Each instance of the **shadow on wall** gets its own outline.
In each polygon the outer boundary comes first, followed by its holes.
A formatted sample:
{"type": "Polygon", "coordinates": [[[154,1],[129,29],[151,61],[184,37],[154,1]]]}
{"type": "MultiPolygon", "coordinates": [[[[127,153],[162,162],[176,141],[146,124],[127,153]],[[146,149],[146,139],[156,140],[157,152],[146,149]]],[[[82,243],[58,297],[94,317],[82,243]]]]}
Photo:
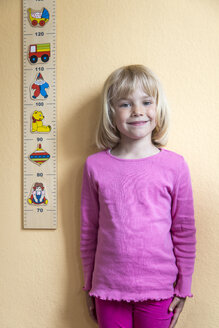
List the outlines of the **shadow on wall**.
{"type": "Polygon", "coordinates": [[[69,167],[65,173],[64,177],[59,184],[59,212],[61,217],[62,227],[65,236],[67,277],[65,289],[65,301],[62,320],[66,320],[69,327],[74,327],[76,323],[80,323],[80,327],[91,327],[93,322],[93,328],[97,326],[90,317],[87,308],[85,294],[82,289],[83,285],[83,275],[80,256],[80,202],[83,167],[86,157],[95,152],[99,151],[95,144],[95,133],[100,111],[100,95],[97,95],[92,98],[87,100],[80,108],[69,108],[69,112],[72,112],[72,116],[59,134],[63,141],[60,146],[62,150],[65,160],[69,162],[69,167]]]}

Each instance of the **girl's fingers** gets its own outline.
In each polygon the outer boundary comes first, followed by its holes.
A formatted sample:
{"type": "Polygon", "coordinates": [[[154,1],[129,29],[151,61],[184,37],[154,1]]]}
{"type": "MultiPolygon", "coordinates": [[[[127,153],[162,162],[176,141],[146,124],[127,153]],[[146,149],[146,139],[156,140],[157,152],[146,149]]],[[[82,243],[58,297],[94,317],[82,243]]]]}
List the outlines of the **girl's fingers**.
{"type": "Polygon", "coordinates": [[[90,317],[97,323],[98,323],[96,314],[95,299],[92,297],[87,293],[86,294],[86,298],[89,314],[90,317]]]}
{"type": "Polygon", "coordinates": [[[182,311],[180,311],[176,309],[175,313],[174,311],[174,317],[173,315],[172,320],[169,328],[171,328],[175,327],[176,324],[178,320],[179,316],[181,312],[182,311]]]}
{"type": "Polygon", "coordinates": [[[172,312],[177,304],[178,304],[180,300],[181,299],[175,296],[171,303],[169,307],[169,311],[171,311],[172,312]]]}
{"type": "Polygon", "coordinates": [[[178,316],[174,315],[173,317],[170,325],[169,328],[174,328],[178,320],[178,316]]]}
{"type": "Polygon", "coordinates": [[[97,319],[96,313],[95,309],[91,310],[90,311],[90,315],[92,319],[96,322],[98,322],[97,319]]]}
{"type": "Polygon", "coordinates": [[[89,304],[89,313],[92,318],[95,322],[97,322],[96,309],[95,304],[93,300],[91,300],[91,302],[89,304]]]}

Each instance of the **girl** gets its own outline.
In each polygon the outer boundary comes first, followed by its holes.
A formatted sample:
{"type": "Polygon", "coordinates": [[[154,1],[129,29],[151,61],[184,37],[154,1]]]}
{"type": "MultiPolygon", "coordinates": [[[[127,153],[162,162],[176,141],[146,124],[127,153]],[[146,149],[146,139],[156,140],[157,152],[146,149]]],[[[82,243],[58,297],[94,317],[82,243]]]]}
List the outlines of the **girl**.
{"type": "Polygon", "coordinates": [[[100,328],[174,328],[187,297],[193,297],[191,287],[196,251],[196,230],[194,218],[193,194],[189,167],[183,156],[175,152],[162,148],[167,142],[169,123],[169,108],[161,84],[155,74],[148,68],[142,65],[130,65],[115,70],[107,79],[104,85],[102,95],[102,110],[96,137],[96,143],[100,151],[88,156],[84,164],[81,197],[81,230],[80,249],[84,275],[84,286],[90,313],[98,323],[100,328]]]}

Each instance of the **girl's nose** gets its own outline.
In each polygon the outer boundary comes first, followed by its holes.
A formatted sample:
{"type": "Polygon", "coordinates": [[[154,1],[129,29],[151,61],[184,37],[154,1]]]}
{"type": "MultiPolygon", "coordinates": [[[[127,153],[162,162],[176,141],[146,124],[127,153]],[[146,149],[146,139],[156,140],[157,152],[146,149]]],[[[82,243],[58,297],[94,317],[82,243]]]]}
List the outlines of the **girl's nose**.
{"type": "Polygon", "coordinates": [[[133,108],[132,113],[136,115],[143,115],[143,110],[141,106],[137,105],[133,106],[133,108]]]}

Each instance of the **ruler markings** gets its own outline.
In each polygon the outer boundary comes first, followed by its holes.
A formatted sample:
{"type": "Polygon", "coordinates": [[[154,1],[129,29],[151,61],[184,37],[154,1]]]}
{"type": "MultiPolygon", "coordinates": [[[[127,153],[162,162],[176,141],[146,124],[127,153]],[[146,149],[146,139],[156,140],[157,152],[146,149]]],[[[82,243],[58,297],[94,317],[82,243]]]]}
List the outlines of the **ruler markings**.
{"type": "MultiPolygon", "coordinates": [[[[34,167],[30,168],[31,162],[27,157],[36,150],[40,143],[43,149],[50,153],[50,160],[56,164],[56,83],[56,21],[55,17],[56,7],[56,2],[52,0],[45,1],[45,7],[48,11],[50,16],[49,21],[44,23],[48,28],[44,35],[36,34],[43,32],[43,27],[32,27],[29,23],[32,17],[27,14],[27,9],[31,7],[31,10],[38,11],[38,17],[41,10],[40,1],[39,3],[33,0],[23,0],[23,98],[24,108],[23,135],[24,145],[23,150],[24,162],[23,160],[24,172],[24,227],[28,229],[31,228],[49,229],[50,228],[56,229],[57,220],[53,218],[57,216],[57,187],[55,189],[55,196],[49,192],[50,187],[56,185],[56,165],[49,166],[49,174],[46,169],[47,162],[43,164],[43,167],[38,167],[36,173],[29,172],[34,169],[35,163],[31,163],[34,167]],[[44,64],[39,56],[37,60],[37,64],[30,64],[28,57],[28,52],[32,51],[29,45],[50,44],[51,50],[49,61],[44,64]],[[43,77],[44,82],[51,81],[50,85],[51,91],[48,95],[49,103],[39,98],[34,100],[32,98],[34,91],[30,88],[40,73],[43,77]],[[30,138],[34,124],[31,118],[30,106],[35,107],[35,111],[41,111],[46,119],[41,126],[45,127],[52,124],[52,138],[45,135],[50,132],[37,130],[34,137],[30,138]],[[49,208],[46,208],[47,204],[34,204],[32,209],[30,208],[30,202],[33,203],[34,199],[31,189],[35,182],[39,183],[43,183],[46,192],[43,198],[48,199],[48,204],[49,208]],[[43,219],[44,225],[37,226],[39,217],[43,219]],[[47,116],[46,112],[47,106],[50,106],[50,115],[47,116]],[[30,104],[30,98],[34,102],[30,104]],[[26,90],[30,89],[31,94],[26,90]],[[27,85],[31,80],[31,85],[27,85]],[[35,141],[35,146],[33,146],[33,141],[35,141]],[[51,213],[52,217],[48,214],[51,213]],[[29,123],[29,129],[27,126],[29,123]]],[[[36,48],[35,52],[40,50],[36,48]]]]}

